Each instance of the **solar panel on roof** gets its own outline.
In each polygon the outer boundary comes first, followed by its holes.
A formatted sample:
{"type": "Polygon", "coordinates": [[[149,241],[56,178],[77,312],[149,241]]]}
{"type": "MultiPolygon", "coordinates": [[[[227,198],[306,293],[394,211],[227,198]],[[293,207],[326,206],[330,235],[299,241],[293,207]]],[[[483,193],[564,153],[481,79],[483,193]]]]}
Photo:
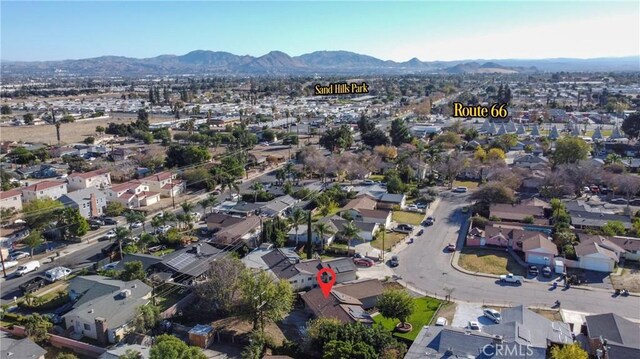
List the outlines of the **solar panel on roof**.
{"type": "Polygon", "coordinates": [[[341,273],[350,271],[353,269],[347,264],[340,264],[336,266],[332,266],[332,269],[337,273],[341,273]]]}
{"type": "Polygon", "coordinates": [[[195,261],[195,259],[191,254],[183,253],[173,258],[167,262],[167,266],[168,265],[176,269],[176,270],[180,270],[184,268],[195,261]]]}

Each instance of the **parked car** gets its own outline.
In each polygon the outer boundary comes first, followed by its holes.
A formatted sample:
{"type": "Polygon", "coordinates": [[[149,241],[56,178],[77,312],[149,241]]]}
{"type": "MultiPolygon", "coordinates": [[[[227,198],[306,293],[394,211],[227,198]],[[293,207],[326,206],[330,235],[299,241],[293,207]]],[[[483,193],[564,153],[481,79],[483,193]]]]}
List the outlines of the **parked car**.
{"type": "Polygon", "coordinates": [[[463,186],[460,186],[455,188],[454,187],[453,192],[460,193],[464,193],[468,191],[468,188],[463,186]]]}
{"type": "Polygon", "coordinates": [[[166,249],[166,246],[164,245],[156,245],[158,246],[149,247],[148,249],[149,253],[152,253],[160,251],[166,249]]]}
{"type": "Polygon", "coordinates": [[[374,261],[368,258],[355,258],[354,260],[354,264],[361,266],[370,267],[374,265],[374,261]]]}
{"type": "Polygon", "coordinates": [[[420,210],[417,205],[413,204],[415,205],[410,205],[405,208],[407,211],[414,212],[419,212],[420,210]]]}
{"type": "Polygon", "coordinates": [[[610,202],[614,204],[623,204],[621,205],[627,204],[627,200],[623,198],[614,198],[616,199],[612,199],[610,202]]]}
{"type": "Polygon", "coordinates": [[[423,226],[429,226],[433,225],[435,221],[435,217],[431,216],[430,216],[426,218],[424,222],[423,220],[423,226]]]}
{"type": "Polygon", "coordinates": [[[539,271],[537,266],[533,265],[529,265],[528,268],[528,274],[533,277],[537,277],[539,275],[539,271]]]}
{"type": "Polygon", "coordinates": [[[373,185],[375,182],[373,180],[369,179],[365,179],[363,182],[363,184],[368,185],[373,185]]]}
{"type": "Polygon", "coordinates": [[[449,245],[448,243],[447,249],[448,251],[453,252],[456,250],[456,245],[452,243],[450,243],[449,245]]]}
{"type": "Polygon", "coordinates": [[[87,220],[89,221],[87,222],[91,225],[103,226],[106,223],[103,220],[94,218],[94,219],[87,220]]]}
{"type": "Polygon", "coordinates": [[[496,323],[500,323],[501,319],[501,315],[500,312],[490,308],[486,308],[483,312],[484,316],[490,319],[496,323]]]}
{"type": "Polygon", "coordinates": [[[102,267],[102,270],[110,270],[115,269],[119,262],[120,261],[116,261],[107,264],[102,267]]]}
{"type": "Polygon", "coordinates": [[[437,326],[444,326],[448,325],[448,320],[446,318],[442,317],[438,317],[435,324],[437,326]]]}
{"type": "Polygon", "coordinates": [[[552,271],[551,267],[547,265],[546,265],[542,267],[542,273],[544,277],[551,277],[553,272],[552,271]]]}
{"type": "Polygon", "coordinates": [[[398,256],[394,255],[393,255],[390,260],[389,263],[390,266],[393,267],[397,267],[399,264],[399,260],[398,256]]]}
{"type": "Polygon", "coordinates": [[[36,270],[40,268],[41,265],[40,265],[39,261],[31,261],[25,263],[21,265],[16,269],[15,274],[18,276],[22,276],[28,273],[36,270]]]}
{"type": "Polygon", "coordinates": [[[108,238],[106,239],[111,239],[116,238],[116,234],[115,230],[111,230],[107,232],[104,237],[108,238]]]}
{"type": "Polygon", "coordinates": [[[103,219],[104,225],[117,225],[118,223],[118,221],[112,218],[105,218],[103,219]]]}
{"type": "Polygon", "coordinates": [[[16,261],[25,258],[27,258],[31,255],[29,253],[22,251],[15,251],[11,253],[10,254],[9,260],[16,261]]]}
{"type": "Polygon", "coordinates": [[[96,230],[100,228],[100,225],[93,223],[89,223],[89,226],[90,230],[96,230]]]}
{"type": "Polygon", "coordinates": [[[156,234],[164,234],[172,228],[170,225],[166,225],[156,228],[155,233],[156,234]]]}
{"type": "Polygon", "coordinates": [[[424,229],[420,229],[417,233],[417,236],[421,236],[424,232],[424,229]]]}
{"type": "Polygon", "coordinates": [[[511,273],[510,273],[506,275],[500,275],[500,277],[499,277],[501,282],[512,283],[518,284],[518,285],[524,282],[524,278],[522,276],[518,276],[511,273]]]}
{"type": "Polygon", "coordinates": [[[399,224],[395,229],[396,232],[405,233],[411,233],[413,230],[413,226],[406,224],[399,224]]]}
{"type": "Polygon", "coordinates": [[[629,201],[630,206],[631,205],[634,206],[640,206],[640,198],[636,198],[629,201]]]}
{"type": "Polygon", "coordinates": [[[474,321],[469,321],[467,327],[469,329],[478,331],[480,330],[480,326],[478,322],[474,321]]]}
{"type": "Polygon", "coordinates": [[[26,294],[34,292],[43,287],[47,284],[47,281],[42,277],[38,276],[20,285],[19,288],[22,292],[22,293],[26,295],[26,294]]]}
{"type": "Polygon", "coordinates": [[[56,267],[46,271],[44,275],[47,280],[52,283],[58,280],[66,278],[72,272],[71,269],[64,267],[56,267]]]}
{"type": "Polygon", "coordinates": [[[365,258],[365,256],[360,253],[355,253],[353,256],[354,260],[356,258],[365,258]]]}
{"type": "Polygon", "coordinates": [[[142,222],[134,222],[130,224],[130,227],[133,228],[139,228],[143,226],[142,222]]]}

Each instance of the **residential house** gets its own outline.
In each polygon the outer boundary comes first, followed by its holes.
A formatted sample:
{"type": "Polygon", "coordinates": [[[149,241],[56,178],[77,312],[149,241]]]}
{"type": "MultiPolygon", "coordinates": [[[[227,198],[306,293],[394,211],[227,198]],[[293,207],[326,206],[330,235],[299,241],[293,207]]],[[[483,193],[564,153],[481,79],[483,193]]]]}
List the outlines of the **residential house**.
{"type": "Polygon", "coordinates": [[[600,212],[601,213],[581,210],[574,210],[567,208],[571,217],[571,223],[575,228],[582,229],[600,229],[606,225],[610,221],[620,221],[626,229],[630,229],[632,225],[631,222],[630,217],[626,215],[622,215],[600,212]]]}
{"type": "MultiPolygon", "coordinates": [[[[358,235],[361,239],[366,241],[370,241],[374,239],[376,234],[380,228],[377,223],[371,223],[359,221],[348,221],[338,216],[334,216],[330,217],[326,217],[320,220],[320,222],[328,223],[328,225],[335,229],[334,231],[337,237],[340,237],[343,229],[348,223],[351,223],[358,228],[358,235]]],[[[353,238],[347,238],[344,240],[349,240],[353,238]]]]}
{"type": "Polygon", "coordinates": [[[619,359],[636,358],[640,357],[640,327],[638,324],[625,319],[614,313],[605,313],[607,314],[590,315],[585,317],[586,328],[589,347],[589,352],[592,356],[607,359],[619,359]],[[599,352],[602,356],[597,356],[599,352]]]}
{"type": "Polygon", "coordinates": [[[212,241],[215,245],[221,246],[236,245],[243,241],[248,246],[253,248],[257,246],[256,242],[261,232],[261,219],[257,216],[250,216],[234,224],[224,227],[214,234],[212,241]]]}
{"type": "Polygon", "coordinates": [[[551,265],[554,257],[558,255],[557,247],[547,236],[539,232],[537,234],[530,237],[523,241],[522,242],[522,250],[525,254],[525,261],[530,264],[545,265],[551,265]]]}
{"type": "Polygon", "coordinates": [[[211,213],[206,218],[207,229],[212,233],[217,232],[225,228],[236,224],[243,221],[245,218],[231,216],[226,214],[220,213],[211,213]]]}
{"type": "Polygon", "coordinates": [[[12,209],[17,212],[22,211],[22,191],[19,189],[10,189],[12,190],[0,192],[0,209],[12,209]]]}
{"type": "MultiPolygon", "coordinates": [[[[622,251],[618,252],[620,257],[627,260],[636,261],[640,261],[640,238],[619,236],[612,237],[597,236],[601,240],[600,244],[604,247],[611,250],[616,251],[616,247],[618,248],[617,250],[622,249],[622,251]],[[603,240],[602,238],[606,238],[603,240]]],[[[583,235],[580,235],[581,243],[583,240],[583,235]]]]}
{"type": "Polygon", "coordinates": [[[255,214],[259,214],[264,203],[252,203],[241,201],[234,205],[230,208],[225,211],[231,215],[236,215],[244,217],[251,216],[255,214]]]}
{"type": "Polygon", "coordinates": [[[268,217],[272,217],[284,215],[283,214],[290,209],[299,201],[289,195],[284,196],[280,196],[268,202],[260,208],[261,215],[268,217]]]}
{"type": "Polygon", "coordinates": [[[513,222],[524,222],[529,217],[533,218],[533,223],[544,224],[548,224],[548,220],[545,219],[545,214],[544,207],[524,204],[513,204],[495,203],[490,206],[490,216],[498,218],[502,221],[513,222]]]}
{"type": "Polygon", "coordinates": [[[8,333],[0,330],[0,358],[5,359],[45,359],[45,355],[47,351],[28,338],[15,339],[10,337],[8,333]]]}
{"type": "Polygon", "coordinates": [[[110,172],[102,169],[92,171],[83,173],[74,173],[70,174],[67,178],[69,191],[74,191],[88,188],[92,187],[99,188],[103,189],[111,186],[111,181],[110,172]]]}
{"type": "Polygon", "coordinates": [[[53,199],[59,199],[62,195],[67,194],[67,184],[63,182],[45,180],[22,189],[23,198],[25,202],[29,202],[36,199],[42,199],[46,198],[53,199]]]}
{"type": "Polygon", "coordinates": [[[161,262],[155,265],[157,271],[171,274],[170,280],[187,285],[192,285],[198,279],[205,275],[212,262],[228,253],[223,250],[219,249],[208,243],[202,243],[193,244],[184,248],[168,254],[163,257],[161,262]]]}
{"type": "Polygon", "coordinates": [[[114,149],[109,153],[109,157],[114,161],[116,162],[123,161],[135,155],[135,151],[129,150],[131,149],[123,148],[119,147],[114,149]]]}
{"type": "Polygon", "coordinates": [[[137,344],[126,344],[124,345],[119,345],[113,348],[109,349],[98,357],[98,359],[118,359],[123,356],[128,352],[126,351],[131,351],[139,353],[140,355],[138,359],[150,359],[150,347],[137,344]]]}
{"type": "Polygon", "coordinates": [[[106,190],[107,196],[107,201],[110,202],[116,201],[122,203],[127,208],[138,208],[152,205],[160,201],[160,194],[157,192],[151,192],[148,186],[138,181],[130,181],[121,184],[115,185],[106,190]]]}
{"type": "Polygon", "coordinates": [[[375,210],[377,206],[377,200],[373,197],[367,194],[362,194],[351,200],[344,206],[342,210],[362,209],[375,210]]]}
{"type": "Polygon", "coordinates": [[[583,269],[604,272],[612,272],[619,261],[619,255],[614,251],[603,246],[602,244],[595,241],[587,241],[582,242],[574,247],[576,256],[579,260],[579,266],[583,269]]]}
{"type": "Polygon", "coordinates": [[[157,173],[140,179],[140,182],[148,186],[150,191],[156,192],[160,193],[161,197],[175,197],[185,192],[186,184],[184,181],[176,179],[177,175],[175,173],[168,171],[157,173]]]}
{"type": "Polygon", "coordinates": [[[525,154],[525,155],[515,158],[513,162],[513,167],[524,168],[535,170],[542,170],[550,168],[550,163],[549,159],[543,156],[539,156],[532,154],[525,154]]]}
{"type": "Polygon", "coordinates": [[[163,257],[158,256],[150,254],[138,253],[127,253],[118,263],[113,270],[120,271],[125,269],[125,264],[130,262],[134,262],[136,261],[142,263],[143,269],[147,273],[155,269],[157,264],[161,263],[163,261],[163,257]]]}
{"type": "Polygon", "coordinates": [[[82,216],[87,219],[93,217],[101,216],[107,203],[107,197],[103,190],[94,187],[87,188],[68,193],[59,198],[58,200],[68,207],[77,208],[82,216]]]}
{"type": "Polygon", "coordinates": [[[501,323],[483,326],[482,331],[474,331],[464,328],[455,328],[447,326],[425,326],[420,332],[411,346],[405,358],[447,358],[451,357],[466,358],[487,358],[504,359],[522,356],[533,359],[545,359],[548,348],[553,344],[564,345],[573,343],[571,331],[568,324],[556,321],[552,321],[527,309],[522,305],[510,308],[506,308],[501,311],[501,323]]]}
{"type": "Polygon", "coordinates": [[[73,304],[73,309],[64,315],[66,328],[78,334],[96,340],[102,345],[119,342],[131,328],[131,323],[135,317],[137,308],[150,302],[152,288],[139,280],[126,282],[99,276],[81,276],[71,280],[69,287],[71,297],[80,298],[73,304]]]}
{"type": "Polygon", "coordinates": [[[406,201],[406,196],[403,194],[392,194],[386,193],[381,196],[378,200],[377,209],[393,209],[397,208],[401,209],[405,207],[406,201]]]}
{"type": "Polygon", "coordinates": [[[366,281],[347,283],[334,286],[326,299],[320,288],[313,289],[301,295],[302,300],[305,304],[305,308],[316,318],[334,318],[345,324],[358,322],[367,325],[373,324],[373,320],[366,310],[372,308],[383,291],[383,288],[377,279],[364,280],[366,281]]]}
{"type": "MultiPolygon", "coordinates": [[[[296,229],[293,225],[287,234],[289,243],[293,243],[297,244],[302,243],[306,243],[308,236],[308,226],[305,224],[300,224],[296,229]]],[[[321,242],[319,234],[315,231],[311,232],[312,243],[316,244],[320,244],[321,242]]],[[[334,236],[328,234],[324,236],[325,238],[325,245],[330,245],[333,240],[334,236]]]]}

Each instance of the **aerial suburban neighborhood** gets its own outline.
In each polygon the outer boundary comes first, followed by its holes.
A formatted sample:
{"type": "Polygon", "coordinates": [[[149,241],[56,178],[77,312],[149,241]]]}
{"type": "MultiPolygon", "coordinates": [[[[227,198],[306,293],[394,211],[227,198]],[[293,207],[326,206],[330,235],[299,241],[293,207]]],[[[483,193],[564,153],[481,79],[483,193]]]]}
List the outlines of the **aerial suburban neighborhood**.
{"type": "MultiPolygon", "coordinates": [[[[3,54],[0,85],[0,357],[62,359],[311,358],[326,359],[461,358],[640,359],[640,53],[637,40],[630,50],[633,57],[576,56],[549,60],[525,53],[492,57],[512,60],[395,61],[344,51],[319,51],[294,57],[276,50],[259,57],[198,49],[181,56],[50,56],[81,60],[58,60],[16,52],[17,24],[9,19],[32,10],[3,2],[3,54]]],[[[68,5],[103,18],[105,2],[68,5]]],[[[153,8],[168,17],[186,11],[175,2],[153,8]]],[[[228,4],[202,3],[195,7],[211,12],[228,4]]],[[[409,4],[423,12],[440,3],[409,4]]],[[[622,10],[631,4],[611,4],[612,9],[622,10]]],[[[637,33],[620,46],[633,44],[637,33]]],[[[280,25],[290,29],[294,18],[280,25]]]]}

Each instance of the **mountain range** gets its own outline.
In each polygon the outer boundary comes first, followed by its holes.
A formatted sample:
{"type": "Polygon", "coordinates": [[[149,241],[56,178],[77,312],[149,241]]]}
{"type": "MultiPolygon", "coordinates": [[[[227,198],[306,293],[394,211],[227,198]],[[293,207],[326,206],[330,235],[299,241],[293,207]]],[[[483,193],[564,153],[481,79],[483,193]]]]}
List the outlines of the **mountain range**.
{"type": "Polygon", "coordinates": [[[327,74],[336,75],[359,74],[406,74],[431,73],[454,74],[483,73],[528,73],[552,71],[640,71],[640,56],[614,58],[580,59],[565,58],[530,60],[508,59],[497,60],[423,61],[414,58],[405,62],[382,60],[371,56],[345,51],[318,51],[293,57],[281,51],[272,51],[262,56],[236,55],[231,53],[219,51],[196,50],[183,55],[162,55],[150,58],[134,58],[118,56],[109,56],[72,60],[27,62],[23,61],[1,61],[1,72],[2,76],[51,76],[55,75],[104,76],[185,75],[206,75],[273,76],[327,74]]]}

